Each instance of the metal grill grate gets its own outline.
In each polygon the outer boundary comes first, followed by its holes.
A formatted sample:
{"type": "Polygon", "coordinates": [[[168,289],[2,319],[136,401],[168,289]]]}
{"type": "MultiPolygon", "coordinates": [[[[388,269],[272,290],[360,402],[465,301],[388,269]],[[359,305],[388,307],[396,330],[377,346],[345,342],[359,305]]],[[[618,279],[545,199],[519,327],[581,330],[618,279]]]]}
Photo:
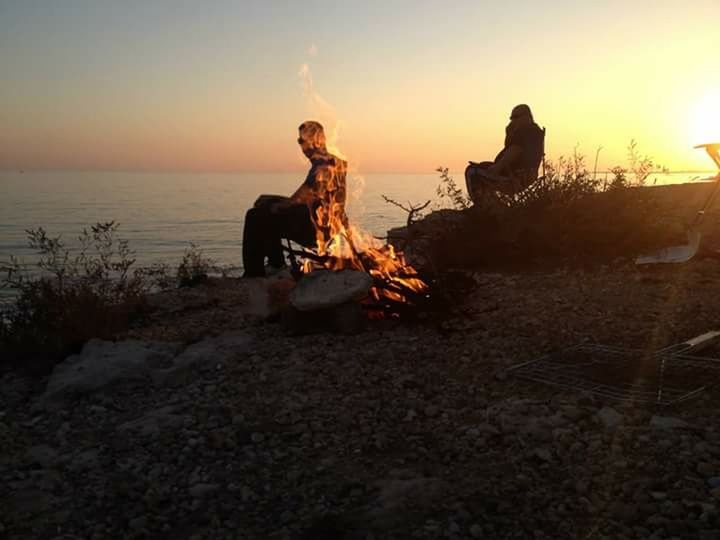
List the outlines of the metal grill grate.
{"type": "Polygon", "coordinates": [[[611,399],[667,405],[675,404],[694,397],[720,380],[720,359],[702,357],[683,354],[682,344],[654,352],[593,344],[582,344],[558,351],[510,368],[509,372],[521,378],[577,391],[585,391],[611,399]]]}

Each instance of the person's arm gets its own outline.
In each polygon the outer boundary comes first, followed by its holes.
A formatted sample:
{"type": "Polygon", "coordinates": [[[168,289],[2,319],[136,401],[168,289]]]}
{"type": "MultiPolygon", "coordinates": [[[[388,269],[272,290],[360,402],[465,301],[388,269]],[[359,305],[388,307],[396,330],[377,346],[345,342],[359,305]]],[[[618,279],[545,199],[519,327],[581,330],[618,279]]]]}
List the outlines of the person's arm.
{"type": "Polygon", "coordinates": [[[310,205],[315,197],[314,189],[308,184],[308,180],[305,180],[290,197],[284,198],[281,200],[276,201],[270,206],[271,212],[277,212],[297,204],[305,204],[310,205]]]}
{"type": "Polygon", "coordinates": [[[266,207],[264,206],[270,207],[275,204],[282,201],[286,200],[287,196],[262,194],[258,197],[254,203],[254,207],[257,208],[266,207]]]}
{"type": "Polygon", "coordinates": [[[490,169],[495,173],[505,175],[510,174],[515,169],[516,169],[521,161],[522,155],[522,147],[516,144],[512,144],[511,146],[505,148],[503,152],[498,156],[499,158],[490,169]]]}
{"type": "Polygon", "coordinates": [[[293,194],[290,198],[291,204],[297,204],[302,203],[309,204],[313,200],[315,196],[314,191],[307,183],[302,183],[298,188],[293,194]]]}

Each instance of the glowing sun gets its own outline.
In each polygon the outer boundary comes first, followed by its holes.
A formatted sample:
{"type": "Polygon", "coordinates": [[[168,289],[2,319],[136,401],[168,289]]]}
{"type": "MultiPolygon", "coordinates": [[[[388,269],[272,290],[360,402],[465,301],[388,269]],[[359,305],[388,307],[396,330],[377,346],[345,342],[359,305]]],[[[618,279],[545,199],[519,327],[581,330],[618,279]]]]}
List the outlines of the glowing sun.
{"type": "Polygon", "coordinates": [[[695,103],[690,111],[689,122],[689,134],[692,144],[698,144],[714,142],[720,142],[720,89],[707,94],[695,103]]]}

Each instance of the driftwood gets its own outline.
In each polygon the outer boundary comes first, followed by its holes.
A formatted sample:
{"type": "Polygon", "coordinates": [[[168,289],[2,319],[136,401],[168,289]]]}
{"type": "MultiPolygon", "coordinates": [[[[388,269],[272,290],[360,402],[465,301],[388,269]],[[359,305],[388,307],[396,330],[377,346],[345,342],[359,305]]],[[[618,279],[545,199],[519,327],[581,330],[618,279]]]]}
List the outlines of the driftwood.
{"type": "Polygon", "coordinates": [[[432,200],[429,200],[425,203],[421,205],[415,206],[408,202],[407,206],[392,199],[384,195],[381,196],[386,202],[395,206],[403,210],[408,214],[406,226],[409,227],[417,220],[421,211],[428,207],[432,200]]]}

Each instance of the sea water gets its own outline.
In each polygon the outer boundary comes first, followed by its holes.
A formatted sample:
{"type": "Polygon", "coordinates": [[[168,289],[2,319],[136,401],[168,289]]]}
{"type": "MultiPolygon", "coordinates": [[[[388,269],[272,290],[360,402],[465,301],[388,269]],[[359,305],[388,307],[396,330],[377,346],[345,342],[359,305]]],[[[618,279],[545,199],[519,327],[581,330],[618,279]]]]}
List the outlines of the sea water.
{"type": "MultiPolygon", "coordinates": [[[[241,241],[245,213],[260,193],[290,195],[303,180],[303,173],[226,173],[155,173],[40,171],[0,172],[0,263],[13,255],[30,264],[36,259],[28,245],[26,230],[42,226],[51,237],[59,235],[71,247],[83,228],[99,222],[115,221],[120,224],[117,237],[128,240],[140,266],[163,262],[173,266],[179,263],[186,248],[192,243],[222,266],[238,272],[241,265],[241,241]]],[[[432,174],[350,174],[348,181],[348,212],[352,223],[377,236],[384,236],[388,229],[404,224],[408,215],[403,210],[384,201],[382,194],[404,204],[421,204],[431,199],[435,201],[439,176],[432,174]]],[[[650,182],[668,183],[691,180],[695,175],[679,173],[651,178],[650,182]]],[[[459,187],[465,187],[461,172],[453,174],[459,187]]]]}

